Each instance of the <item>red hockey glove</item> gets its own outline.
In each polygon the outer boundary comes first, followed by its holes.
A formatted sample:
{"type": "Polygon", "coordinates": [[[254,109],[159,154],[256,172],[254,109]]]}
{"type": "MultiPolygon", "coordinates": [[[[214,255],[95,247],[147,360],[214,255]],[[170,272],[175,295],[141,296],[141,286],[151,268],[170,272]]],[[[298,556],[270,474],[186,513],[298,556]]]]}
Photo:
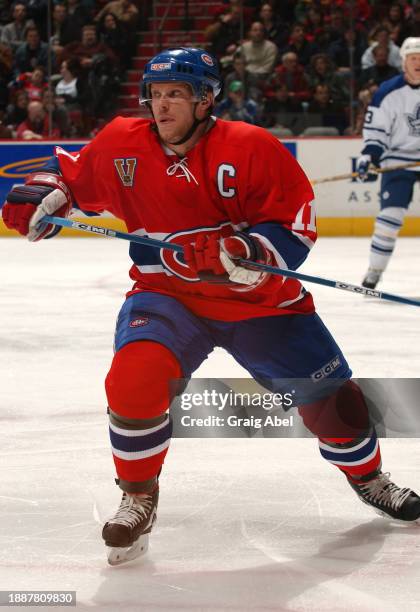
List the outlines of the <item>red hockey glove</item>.
{"type": "Polygon", "coordinates": [[[227,284],[233,283],[244,285],[243,290],[249,290],[259,286],[268,279],[269,274],[258,270],[252,270],[252,263],[249,268],[237,264],[235,260],[242,258],[260,263],[271,264],[273,260],[271,252],[267,249],[259,239],[242,232],[237,232],[232,236],[222,239],[218,234],[200,235],[195,243],[184,246],[184,258],[186,263],[197,275],[201,280],[212,283],[227,284]]]}
{"type": "Polygon", "coordinates": [[[45,171],[28,175],[24,185],[15,187],[7,196],[6,201],[2,209],[2,216],[5,224],[9,229],[13,229],[25,236],[31,241],[37,241],[50,235],[56,227],[50,224],[42,224],[38,227],[39,222],[45,214],[67,217],[72,207],[72,199],[70,191],[60,176],[45,171]]]}

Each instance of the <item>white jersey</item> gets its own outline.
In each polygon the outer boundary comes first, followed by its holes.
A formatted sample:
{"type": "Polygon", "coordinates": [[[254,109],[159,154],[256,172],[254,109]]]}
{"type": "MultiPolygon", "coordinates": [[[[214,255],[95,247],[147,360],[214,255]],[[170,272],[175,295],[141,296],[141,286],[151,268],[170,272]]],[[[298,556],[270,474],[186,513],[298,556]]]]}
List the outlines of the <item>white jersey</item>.
{"type": "Polygon", "coordinates": [[[370,154],[374,157],[379,158],[381,167],[388,167],[416,161],[420,161],[420,87],[410,86],[402,74],[383,82],[375,93],[366,113],[363,130],[364,146],[362,153],[370,154]]]}

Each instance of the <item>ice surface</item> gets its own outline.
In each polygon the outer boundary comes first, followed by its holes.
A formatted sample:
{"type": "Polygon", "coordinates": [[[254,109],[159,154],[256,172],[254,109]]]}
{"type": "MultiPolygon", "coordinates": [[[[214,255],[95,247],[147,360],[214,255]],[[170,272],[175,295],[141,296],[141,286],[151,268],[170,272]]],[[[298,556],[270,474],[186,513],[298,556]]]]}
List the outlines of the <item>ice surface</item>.
{"type": "MultiPolygon", "coordinates": [[[[347,611],[400,610],[407,612],[420,609],[420,527],[397,526],[375,516],[359,502],[342,477],[319,457],[315,440],[236,439],[174,440],[162,475],[159,514],[148,557],[141,562],[115,568],[108,567],[100,535],[100,522],[114,512],[121,495],[113,483],[113,463],[109,452],[103,380],[111,359],[114,322],[125,291],[129,286],[126,243],[100,238],[86,239],[57,239],[37,244],[8,239],[0,239],[0,413],[2,433],[0,507],[0,590],[39,589],[77,590],[78,609],[121,610],[245,610],[347,611]]],[[[358,377],[415,377],[419,376],[420,309],[386,303],[310,284],[320,314],[337,339],[358,377]]],[[[368,239],[322,238],[302,271],[359,284],[367,264],[368,239]]],[[[382,286],[386,291],[419,298],[418,269],[420,239],[401,238],[382,286]]],[[[396,482],[420,490],[420,447],[417,440],[383,440],[384,469],[390,470],[396,482]]],[[[196,376],[234,377],[246,374],[229,356],[219,349],[200,368],[196,376]]]]}

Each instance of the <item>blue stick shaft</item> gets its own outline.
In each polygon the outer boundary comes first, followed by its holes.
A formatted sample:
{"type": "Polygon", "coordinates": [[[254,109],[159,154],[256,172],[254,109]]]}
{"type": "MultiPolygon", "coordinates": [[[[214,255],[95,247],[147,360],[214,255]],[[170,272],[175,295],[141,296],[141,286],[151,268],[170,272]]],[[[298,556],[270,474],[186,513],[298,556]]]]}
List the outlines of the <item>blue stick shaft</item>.
{"type": "MultiPolygon", "coordinates": [[[[287,270],[265,264],[250,262],[244,259],[239,259],[238,263],[245,265],[249,268],[287,277],[296,279],[302,281],[330,287],[389,301],[420,307],[420,301],[389,293],[368,289],[364,287],[330,279],[305,274],[291,270],[287,270]]],[[[183,247],[176,244],[140,236],[128,233],[93,225],[89,223],[83,223],[69,219],[47,215],[42,219],[41,223],[50,223],[75,230],[79,230],[99,235],[121,239],[151,247],[158,248],[163,248],[179,252],[183,252],[183,247]]]]}

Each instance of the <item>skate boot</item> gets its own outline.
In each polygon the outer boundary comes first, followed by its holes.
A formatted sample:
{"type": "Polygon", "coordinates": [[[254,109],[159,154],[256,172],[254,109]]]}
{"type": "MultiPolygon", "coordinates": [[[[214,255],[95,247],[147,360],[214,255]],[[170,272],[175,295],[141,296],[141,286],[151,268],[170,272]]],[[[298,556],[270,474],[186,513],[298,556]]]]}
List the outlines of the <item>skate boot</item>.
{"type": "Polygon", "coordinates": [[[408,488],[400,488],[389,479],[390,474],[377,471],[359,478],[346,476],[350,485],[362,501],[373,508],[376,513],[384,517],[406,522],[416,522],[420,524],[420,498],[415,492],[408,488]]]}
{"type": "Polygon", "coordinates": [[[380,280],[382,275],[382,270],[370,268],[368,268],[368,270],[362,282],[362,286],[369,289],[375,289],[376,286],[380,280]]]}
{"type": "Polygon", "coordinates": [[[117,565],[134,559],[146,553],[148,548],[148,538],[156,518],[156,513],[159,493],[158,484],[155,489],[147,493],[129,494],[124,491],[120,506],[113,518],[106,522],[103,528],[102,536],[108,549],[108,561],[110,565],[117,565]]]}

